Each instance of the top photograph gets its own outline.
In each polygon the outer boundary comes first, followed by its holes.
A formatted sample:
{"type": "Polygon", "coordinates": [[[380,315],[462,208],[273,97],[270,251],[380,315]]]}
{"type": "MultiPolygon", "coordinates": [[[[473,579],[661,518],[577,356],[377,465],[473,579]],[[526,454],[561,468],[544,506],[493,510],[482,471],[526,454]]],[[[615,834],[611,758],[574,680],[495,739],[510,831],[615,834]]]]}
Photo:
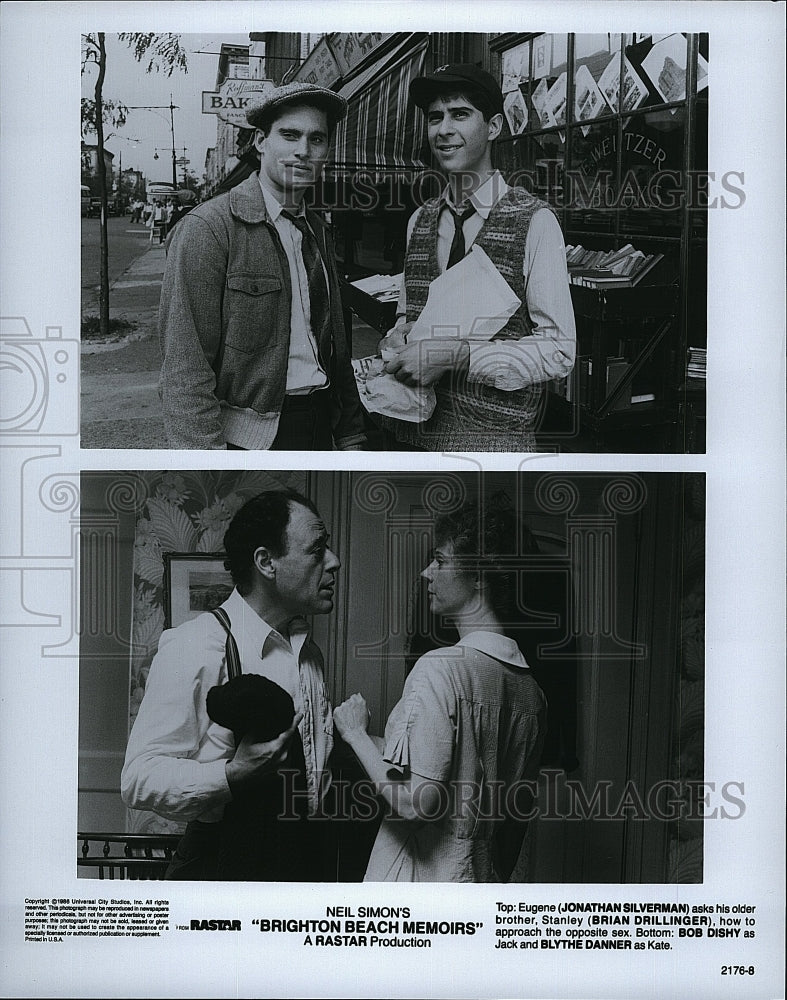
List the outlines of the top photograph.
{"type": "Polygon", "coordinates": [[[110,34],[82,35],[81,166],[81,448],[479,453],[705,453],[708,208],[742,206],[741,175],[719,177],[708,170],[708,37],[704,34],[384,33],[110,34]]]}

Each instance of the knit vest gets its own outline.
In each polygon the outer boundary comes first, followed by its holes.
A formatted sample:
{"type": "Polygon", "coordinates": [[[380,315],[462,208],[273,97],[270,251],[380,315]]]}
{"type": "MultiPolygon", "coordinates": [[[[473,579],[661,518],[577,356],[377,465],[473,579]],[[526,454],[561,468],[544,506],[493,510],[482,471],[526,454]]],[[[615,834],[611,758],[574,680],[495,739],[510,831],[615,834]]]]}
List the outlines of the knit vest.
{"type": "MultiPolygon", "coordinates": [[[[421,424],[392,420],[389,425],[399,441],[430,451],[491,451],[522,452],[535,451],[534,425],[542,395],[542,385],[536,384],[511,392],[499,390],[481,383],[468,381],[464,375],[448,372],[435,386],[437,402],[433,417],[421,424]]],[[[522,303],[503,330],[493,340],[519,339],[532,333],[532,324],[527,308],[523,267],[525,247],[531,220],[536,211],[549,206],[521,188],[510,188],[491,210],[474,243],[482,248],[522,303]]],[[[408,323],[417,320],[425,305],[430,284],[440,273],[437,257],[438,217],[443,204],[440,198],[426,202],[417,216],[408,246],[405,268],[405,282],[408,323]]]]}

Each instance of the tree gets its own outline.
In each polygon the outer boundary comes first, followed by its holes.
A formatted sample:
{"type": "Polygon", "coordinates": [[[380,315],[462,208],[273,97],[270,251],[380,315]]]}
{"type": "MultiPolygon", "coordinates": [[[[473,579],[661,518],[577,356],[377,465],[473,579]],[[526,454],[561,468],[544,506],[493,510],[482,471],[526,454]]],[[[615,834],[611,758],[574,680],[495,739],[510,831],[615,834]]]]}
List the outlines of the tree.
{"type": "MultiPolygon", "coordinates": [[[[107,222],[108,210],[108,189],[104,158],[104,127],[108,122],[120,128],[125,122],[128,109],[119,101],[105,100],[103,90],[107,64],[105,32],[82,35],[82,74],[90,64],[98,67],[93,99],[83,98],[81,108],[83,132],[95,132],[97,139],[97,169],[100,203],[100,269],[99,324],[102,337],[109,335],[109,284],[107,222]]],[[[121,33],[117,36],[132,49],[135,58],[140,63],[147,57],[146,72],[161,71],[170,77],[176,68],[188,73],[186,50],[182,46],[179,34],[121,33]]]]}

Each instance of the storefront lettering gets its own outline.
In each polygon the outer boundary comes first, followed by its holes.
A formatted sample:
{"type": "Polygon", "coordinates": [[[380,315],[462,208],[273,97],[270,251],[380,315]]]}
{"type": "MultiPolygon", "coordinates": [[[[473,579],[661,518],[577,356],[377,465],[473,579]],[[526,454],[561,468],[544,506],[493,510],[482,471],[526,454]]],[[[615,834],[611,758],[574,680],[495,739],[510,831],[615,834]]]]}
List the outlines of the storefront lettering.
{"type": "MultiPolygon", "coordinates": [[[[629,153],[636,154],[649,161],[659,170],[663,168],[667,157],[667,152],[652,139],[641,133],[624,132],[623,136],[624,144],[624,150],[629,153]]],[[[617,153],[617,137],[609,134],[592,149],[589,156],[582,164],[582,170],[586,173],[590,173],[599,162],[617,153]]]]}

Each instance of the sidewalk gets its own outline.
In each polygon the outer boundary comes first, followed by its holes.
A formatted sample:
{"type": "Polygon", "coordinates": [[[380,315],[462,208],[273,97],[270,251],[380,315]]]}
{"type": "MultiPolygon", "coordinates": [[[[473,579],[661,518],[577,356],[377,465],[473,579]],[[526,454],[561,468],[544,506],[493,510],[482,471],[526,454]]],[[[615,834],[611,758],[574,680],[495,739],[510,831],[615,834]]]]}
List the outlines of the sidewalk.
{"type": "MultiPolygon", "coordinates": [[[[155,244],[134,261],[110,286],[110,313],[113,318],[125,318],[134,325],[134,331],[121,342],[113,344],[82,343],[81,402],[81,446],[86,449],[103,448],[131,449],[138,448],[167,448],[160,402],[157,389],[161,361],[157,327],[158,308],[165,263],[165,247],[155,244]]],[[[364,357],[375,353],[380,335],[354,316],[353,325],[353,357],[364,357]]]]}
{"type": "Polygon", "coordinates": [[[157,329],[157,314],[165,262],[164,247],[157,244],[152,246],[128,267],[110,286],[110,313],[113,318],[124,318],[134,325],[133,333],[118,344],[82,343],[81,411],[83,448],[163,448],[167,447],[157,387],[160,363],[157,329]]]}

